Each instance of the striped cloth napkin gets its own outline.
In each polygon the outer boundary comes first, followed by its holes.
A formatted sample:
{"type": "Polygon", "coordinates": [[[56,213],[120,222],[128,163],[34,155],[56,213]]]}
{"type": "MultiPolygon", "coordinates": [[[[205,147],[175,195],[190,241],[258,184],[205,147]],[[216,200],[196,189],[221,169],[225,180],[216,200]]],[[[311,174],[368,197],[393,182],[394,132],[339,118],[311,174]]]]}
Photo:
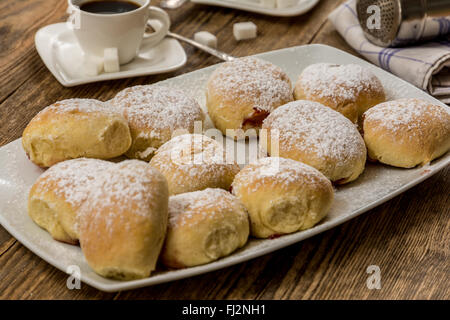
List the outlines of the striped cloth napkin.
{"type": "MultiPolygon", "coordinates": [[[[330,14],[328,18],[333,24],[337,30],[348,43],[363,56],[371,62],[428,92],[432,95],[446,104],[450,104],[450,35],[446,38],[413,46],[398,48],[385,48],[374,45],[366,39],[358,21],[356,11],[356,0],[350,0],[337,8],[330,14]]],[[[436,19],[436,28],[441,28],[441,34],[450,34],[450,17],[442,19],[436,19]]]]}

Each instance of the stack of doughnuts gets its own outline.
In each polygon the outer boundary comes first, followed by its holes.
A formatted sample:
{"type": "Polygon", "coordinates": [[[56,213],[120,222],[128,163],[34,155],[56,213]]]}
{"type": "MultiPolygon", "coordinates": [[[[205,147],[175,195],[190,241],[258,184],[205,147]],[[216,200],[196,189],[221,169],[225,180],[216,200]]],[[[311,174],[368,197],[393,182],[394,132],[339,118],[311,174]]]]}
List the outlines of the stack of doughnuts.
{"type": "Polygon", "coordinates": [[[450,109],[419,99],[407,99],[385,102],[385,93],[380,80],[366,68],[354,65],[315,64],[302,71],[293,90],[289,77],[281,68],[258,58],[243,58],[222,64],[211,75],[206,85],[206,106],[213,123],[224,135],[237,139],[259,135],[262,157],[241,167],[229,157],[223,144],[196,131],[196,123],[202,124],[204,115],[197,101],[178,90],[162,86],[138,86],[125,89],[108,102],[84,99],[74,99],[58,102],[44,109],[27,125],[22,138],[23,146],[31,161],[40,166],[51,167],[38,178],[29,193],[28,210],[30,217],[56,240],[80,245],[88,263],[95,272],[105,277],[121,280],[139,279],[149,276],[159,261],[168,268],[183,268],[206,264],[227,256],[245,246],[249,237],[273,238],[311,228],[325,219],[333,204],[334,192],[333,184],[337,186],[355,181],[364,171],[367,159],[393,166],[407,168],[424,165],[445,154],[450,148],[450,109]],[[135,160],[116,158],[122,155],[135,160]]]}

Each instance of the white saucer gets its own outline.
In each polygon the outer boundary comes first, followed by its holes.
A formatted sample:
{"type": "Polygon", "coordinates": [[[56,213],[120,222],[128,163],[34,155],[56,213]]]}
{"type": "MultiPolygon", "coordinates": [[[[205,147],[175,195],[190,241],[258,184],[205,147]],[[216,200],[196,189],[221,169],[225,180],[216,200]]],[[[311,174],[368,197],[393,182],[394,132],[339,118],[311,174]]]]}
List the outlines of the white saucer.
{"type": "Polygon", "coordinates": [[[89,83],[100,81],[155,74],[173,71],[183,66],[187,60],[186,54],[183,48],[178,41],[174,39],[166,38],[153,48],[142,46],[136,58],[131,62],[125,65],[121,66],[121,71],[114,73],[102,73],[96,76],[88,76],[84,74],[82,66],[83,56],[83,52],[79,46],[72,31],[68,27],[66,23],[57,23],[42,28],[35,34],[35,45],[39,54],[46,66],[63,86],[69,87],[89,83]]]}
{"type": "Polygon", "coordinates": [[[291,7],[283,8],[266,8],[259,5],[250,1],[228,0],[191,0],[193,3],[231,8],[273,16],[286,17],[290,17],[300,15],[305,13],[315,7],[320,0],[299,0],[297,4],[291,7]]]}

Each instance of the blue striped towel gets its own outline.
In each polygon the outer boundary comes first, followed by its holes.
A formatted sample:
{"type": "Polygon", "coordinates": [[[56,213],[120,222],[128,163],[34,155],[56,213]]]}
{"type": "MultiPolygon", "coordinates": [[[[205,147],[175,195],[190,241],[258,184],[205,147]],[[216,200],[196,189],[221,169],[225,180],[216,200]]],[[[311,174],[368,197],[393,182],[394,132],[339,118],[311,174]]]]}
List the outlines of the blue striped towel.
{"type": "MultiPolygon", "coordinates": [[[[358,21],[355,9],[356,5],[356,0],[350,0],[337,8],[328,17],[342,37],[357,51],[363,56],[371,62],[428,92],[443,102],[449,104],[450,100],[450,37],[414,46],[399,48],[385,48],[374,45],[366,39],[358,21]]],[[[436,19],[436,28],[441,28],[441,34],[450,34],[450,17],[442,19],[436,19]]]]}

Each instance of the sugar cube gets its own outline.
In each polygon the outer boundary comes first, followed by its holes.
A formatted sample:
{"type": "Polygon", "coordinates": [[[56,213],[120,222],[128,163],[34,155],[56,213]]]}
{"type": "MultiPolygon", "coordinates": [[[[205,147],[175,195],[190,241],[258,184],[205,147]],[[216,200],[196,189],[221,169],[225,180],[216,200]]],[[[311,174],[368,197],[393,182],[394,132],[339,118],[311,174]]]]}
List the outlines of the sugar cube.
{"type": "Polygon", "coordinates": [[[95,56],[88,55],[90,56],[86,56],[83,62],[83,66],[82,67],[85,75],[90,76],[96,76],[100,74],[103,70],[103,65],[104,63],[102,58],[95,56]]]}
{"type": "Polygon", "coordinates": [[[276,0],[277,6],[277,8],[286,8],[295,6],[299,1],[297,0],[276,0]]]}
{"type": "Polygon", "coordinates": [[[212,34],[206,31],[201,31],[194,34],[194,40],[209,47],[213,48],[217,48],[217,38],[212,34]]]}
{"type": "Polygon", "coordinates": [[[118,49],[116,48],[107,48],[105,49],[104,50],[104,71],[109,73],[112,72],[119,72],[120,70],[119,60],[118,53],[118,49]]]}
{"type": "Polygon", "coordinates": [[[257,34],[257,26],[252,22],[242,22],[240,23],[235,23],[233,26],[233,32],[235,39],[239,41],[249,39],[256,38],[257,34]]]}

